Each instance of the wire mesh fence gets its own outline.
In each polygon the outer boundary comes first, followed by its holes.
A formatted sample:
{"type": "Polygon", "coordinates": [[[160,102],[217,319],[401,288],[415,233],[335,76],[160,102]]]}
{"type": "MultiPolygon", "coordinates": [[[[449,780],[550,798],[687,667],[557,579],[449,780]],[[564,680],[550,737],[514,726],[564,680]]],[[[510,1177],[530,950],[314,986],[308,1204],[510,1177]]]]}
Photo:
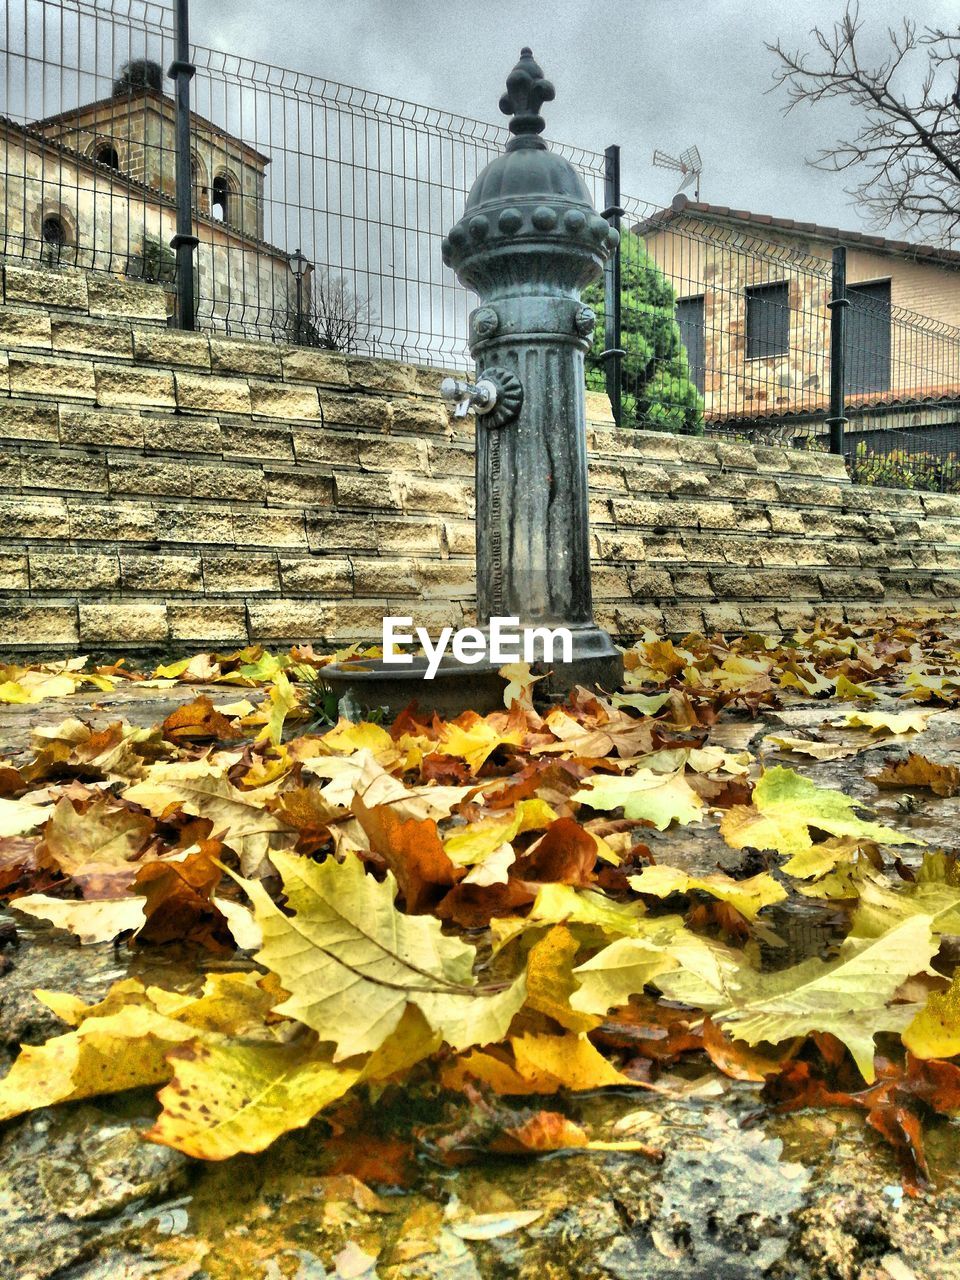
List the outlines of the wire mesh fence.
{"type": "MultiPolygon", "coordinates": [[[[190,201],[197,246],[194,283],[198,328],[466,369],[470,297],[442,263],[440,242],[458,216],[476,176],[503,148],[507,134],[501,127],[192,44],[190,201]]],[[[891,279],[871,275],[863,263],[849,275],[842,367],[831,361],[831,245],[819,257],[788,236],[758,238],[710,217],[680,216],[639,199],[621,196],[619,391],[621,426],[827,447],[831,381],[843,376],[847,455],[855,479],[901,475],[901,482],[956,487],[956,433],[960,419],[960,330],[891,304],[891,279]],[[903,460],[916,452],[930,456],[914,465],[903,460]]],[[[173,10],[153,0],[0,0],[4,79],[0,92],[0,171],[4,185],[0,253],[9,258],[113,272],[162,283],[174,315],[175,275],[171,241],[176,229],[175,101],[168,69],[175,56],[173,10]]],[[[611,205],[604,154],[550,142],[581,171],[598,209],[611,205]]],[[[600,315],[586,370],[589,386],[608,387],[609,334],[605,333],[603,286],[595,285],[585,295],[600,315]]]]}

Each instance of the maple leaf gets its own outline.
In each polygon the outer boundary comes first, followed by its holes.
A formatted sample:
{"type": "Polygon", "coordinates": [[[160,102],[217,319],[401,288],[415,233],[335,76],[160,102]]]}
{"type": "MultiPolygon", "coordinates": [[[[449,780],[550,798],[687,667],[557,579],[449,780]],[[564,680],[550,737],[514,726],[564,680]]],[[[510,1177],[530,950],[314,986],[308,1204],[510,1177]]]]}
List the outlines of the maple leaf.
{"type": "Polygon", "coordinates": [[[468,711],[442,727],[438,751],[442,754],[463,758],[475,774],[497,747],[504,745],[520,746],[524,738],[524,731],[513,718],[497,713],[483,718],[473,711],[468,711]]]}
{"type": "Polygon", "coordinates": [[[530,948],[527,964],[527,1006],[551,1018],[565,1028],[578,1033],[588,1031],[599,1023],[600,1018],[589,1013],[578,1012],[572,1005],[571,998],[577,985],[573,975],[573,962],[579,950],[580,943],[570,930],[563,926],[554,926],[530,948]]]}
{"type": "Polygon", "coordinates": [[[528,1034],[510,1037],[505,1048],[488,1051],[473,1049],[444,1068],[442,1079],[445,1087],[461,1090],[471,1080],[486,1084],[504,1096],[555,1093],[561,1089],[584,1091],[605,1087],[651,1087],[646,1083],[627,1076],[616,1069],[585,1036],[567,1032],[563,1035],[528,1034]]]}
{"type": "Polygon", "coordinates": [[[930,992],[924,1008],[919,1011],[902,1033],[903,1043],[917,1059],[948,1058],[960,1055],[960,974],[956,974],[946,992],[930,992]]]}
{"type": "Polygon", "coordinates": [[[282,1134],[305,1125],[325,1106],[344,1095],[361,1077],[362,1068],[334,1064],[313,1045],[305,1047],[296,1045],[220,1043],[207,1040],[185,1044],[169,1052],[166,1059],[174,1077],[158,1095],[164,1108],[154,1125],[143,1136],[201,1159],[222,1160],[238,1154],[260,1152],[282,1134]]]}
{"type": "Polygon", "coordinates": [[[918,709],[904,712],[878,711],[869,712],[861,711],[849,711],[844,718],[845,723],[853,727],[866,727],[875,732],[880,731],[897,734],[924,731],[930,718],[938,712],[918,709]]]}
{"type": "Polygon", "coordinates": [[[296,1018],[337,1046],[336,1061],[378,1048],[396,1028],[408,1004],[417,1005],[429,1024],[455,1048],[500,1039],[525,996],[524,975],[494,995],[478,987],[473,977],[474,947],[443,934],[439,920],[402,915],[393,904],[398,885],[390,872],[381,884],[366,874],[358,858],[348,857],[341,865],[330,858],[320,865],[296,855],[276,852],[271,857],[282,877],[290,916],[281,913],[258,882],[240,880],[251,899],[265,938],[257,959],[278,976],[289,997],[276,1011],[296,1018]]]}
{"type": "Polygon", "coordinates": [[[446,836],[443,847],[450,860],[460,866],[469,866],[482,861],[505,843],[511,843],[519,833],[547,828],[557,819],[557,813],[539,797],[518,802],[512,814],[478,819],[446,836]]]}
{"type": "Polygon", "coordinates": [[[121,934],[138,930],[145,922],[143,902],[134,897],[86,901],[62,899],[39,893],[18,897],[10,905],[16,910],[48,921],[56,927],[70,931],[85,945],[110,941],[121,934]]]}
{"type": "Polygon", "coordinates": [[[292,843],[292,830],[279,818],[264,807],[269,797],[254,791],[241,791],[231,784],[221,769],[203,759],[196,761],[154,765],[144,780],[126,789],[123,798],[141,805],[157,817],[173,804],[193,815],[210,819],[213,824],[212,835],[219,837],[240,857],[242,870],[248,875],[256,872],[272,848],[292,843]]]}
{"type": "Polygon", "coordinates": [[[167,1081],[171,1073],[164,1054],[174,1045],[186,1042],[205,1032],[219,1035],[261,1023],[276,996],[260,987],[257,974],[238,975],[208,975],[201,997],[188,997],[144,986],[134,979],[119,983],[98,1006],[87,1007],[74,998],[39,991],[35,994],[57,1014],[79,1024],[76,1030],[53,1038],[39,1046],[24,1046],[7,1075],[0,1082],[0,1120],[45,1106],[167,1081]]]}
{"type": "Polygon", "coordinates": [[[34,830],[45,822],[51,813],[48,807],[34,804],[24,800],[12,800],[0,797],[0,838],[18,836],[34,830]]]}
{"type": "Polygon", "coordinates": [[[104,874],[117,877],[120,883],[132,880],[137,868],[129,864],[142,852],[156,826],[151,818],[127,808],[119,808],[104,796],[80,811],[65,797],[57,803],[43,832],[41,853],[69,876],[104,874]]]}
{"type": "Polygon", "coordinates": [[[717,1068],[732,1079],[759,1082],[782,1070],[785,1057],[775,1057],[752,1050],[736,1040],[727,1038],[710,1017],[703,1019],[702,1038],[703,1048],[717,1068]]]}
{"type": "Polygon", "coordinates": [[[730,905],[748,920],[754,920],[763,908],[788,897],[786,891],[769,873],[760,873],[748,879],[736,880],[720,873],[701,877],[692,876],[678,868],[662,865],[645,867],[640,875],[628,877],[629,883],[636,892],[665,898],[672,893],[688,894],[695,889],[730,905]]]}
{"type": "Polygon", "coordinates": [[[808,779],[781,765],[763,772],[754,789],[751,806],[735,806],[726,812],[720,824],[721,835],[732,848],[772,849],[782,854],[796,854],[811,848],[813,844],[810,827],[837,836],[848,836],[889,844],[923,844],[920,838],[857,817],[854,810],[862,804],[838,790],[818,787],[808,779]]]}
{"type": "Polygon", "coordinates": [[[730,1024],[731,1033],[751,1046],[766,1040],[774,1044],[815,1031],[829,1032],[848,1047],[867,1083],[874,1079],[874,1037],[878,1031],[902,1031],[914,1013],[909,1005],[887,1006],[905,979],[920,972],[935,972],[928,967],[939,945],[931,933],[929,917],[915,916],[874,939],[846,939],[836,960],[826,962],[814,957],[783,970],[761,974],[746,967],[727,977],[727,991],[713,1003],[711,1014],[717,1024],[730,1024]]]}
{"type": "Polygon", "coordinates": [[[960,933],[960,886],[938,878],[923,879],[894,888],[874,878],[867,878],[858,886],[859,898],[848,936],[855,938],[879,938],[896,924],[904,922],[918,915],[929,918],[931,931],[936,935],[960,933]]]}
{"type": "Polygon", "coordinates": [[[517,862],[517,876],[528,881],[545,881],[579,885],[591,883],[599,849],[599,841],[572,818],[562,817],[551,823],[545,834],[530,847],[517,862]]]}
{"type": "Polygon", "coordinates": [[[591,784],[574,793],[572,800],[599,810],[608,810],[622,807],[626,818],[646,820],[659,830],[665,830],[674,821],[684,825],[701,820],[705,807],[704,802],[680,774],[661,775],[648,770],[640,770],[631,776],[614,776],[590,779],[591,784]]]}
{"type": "Polygon", "coordinates": [[[919,754],[910,752],[906,760],[898,762],[887,762],[879,772],[867,775],[869,781],[882,788],[925,788],[942,797],[951,797],[960,793],[960,767],[936,763],[919,754]]]}
{"type": "Polygon", "coordinates": [[[236,731],[226,716],[213,707],[212,700],[206,695],[201,695],[192,701],[183,704],[177,708],[163,721],[162,728],[163,736],[173,743],[198,741],[229,740],[238,736],[236,731]]]}
{"type": "Polygon", "coordinates": [[[211,856],[221,848],[214,841],[214,848],[208,852],[201,847],[179,859],[157,860],[142,865],[134,883],[134,890],[144,898],[143,909],[145,919],[138,940],[159,943],[181,940],[198,942],[217,952],[232,948],[232,937],[224,917],[211,899],[223,875],[211,856]]]}
{"type": "Polygon", "coordinates": [[[378,805],[370,808],[356,795],[351,808],[369,838],[372,849],[381,855],[396,878],[408,912],[417,914],[435,905],[439,898],[465,874],[465,870],[451,861],[440,839],[435,821],[431,819],[404,818],[388,805],[378,805]]]}

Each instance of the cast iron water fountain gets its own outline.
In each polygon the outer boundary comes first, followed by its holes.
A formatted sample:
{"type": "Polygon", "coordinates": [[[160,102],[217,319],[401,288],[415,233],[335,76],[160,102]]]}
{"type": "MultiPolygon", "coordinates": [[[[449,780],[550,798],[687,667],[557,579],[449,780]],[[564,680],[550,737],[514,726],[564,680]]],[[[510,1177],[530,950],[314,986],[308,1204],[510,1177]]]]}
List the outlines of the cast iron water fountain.
{"type": "MultiPolygon", "coordinates": [[[[566,628],[572,636],[571,660],[532,664],[550,672],[542,687],[557,695],[578,684],[615,688],[622,678],[622,659],[611,639],[594,621],[591,594],[584,363],[597,317],[581,300],[581,289],[600,275],[620,236],[597,212],[581,176],[565,158],[549,150],[541,137],[545,124],[539,108],[556,95],[528,47],[523,49],[499,103],[512,135],[506,149],[475,179],[462,216],[442,243],[443,260],[481,301],[470,317],[469,348],[478,368],[475,384],[446,378],[443,390],[461,417],[472,409],[476,419],[476,572],[479,628],[495,617],[517,619],[521,628],[566,628]]],[[[399,709],[416,697],[422,709],[454,714],[470,706],[481,713],[502,704],[502,683],[490,661],[470,665],[446,658],[433,681],[424,681],[425,661],[398,667],[380,662],[327,667],[324,675],[338,692],[349,689],[358,703],[399,709]]]]}

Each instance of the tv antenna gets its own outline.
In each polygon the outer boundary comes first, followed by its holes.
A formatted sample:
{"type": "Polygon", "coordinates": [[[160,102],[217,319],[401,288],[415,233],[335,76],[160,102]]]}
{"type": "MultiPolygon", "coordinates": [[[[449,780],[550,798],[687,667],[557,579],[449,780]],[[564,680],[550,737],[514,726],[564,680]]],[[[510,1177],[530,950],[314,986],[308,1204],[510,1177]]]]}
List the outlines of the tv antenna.
{"type": "Polygon", "coordinates": [[[658,149],[653,152],[653,166],[680,172],[683,176],[677,192],[694,185],[694,198],[698,203],[700,199],[700,178],[702,170],[702,161],[697,146],[691,146],[682,152],[679,157],[672,156],[658,149]]]}

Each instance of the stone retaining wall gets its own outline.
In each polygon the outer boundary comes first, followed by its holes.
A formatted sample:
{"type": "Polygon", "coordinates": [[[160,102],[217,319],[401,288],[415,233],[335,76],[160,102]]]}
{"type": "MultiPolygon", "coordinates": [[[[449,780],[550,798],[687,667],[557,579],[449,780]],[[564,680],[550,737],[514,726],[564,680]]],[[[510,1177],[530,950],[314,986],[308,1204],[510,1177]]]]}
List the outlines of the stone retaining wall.
{"type": "MultiPolygon", "coordinates": [[[[473,466],[471,428],[454,427],[437,393],[439,371],[333,353],[169,331],[161,290],[108,277],[7,265],[0,314],[0,643],[10,651],[224,647],[246,642],[333,644],[379,635],[383,613],[413,614],[420,625],[460,624],[473,611],[473,466]]],[[[589,436],[597,620],[626,639],[648,627],[668,630],[794,627],[823,612],[857,621],[876,613],[953,608],[960,586],[960,498],[852,486],[839,460],[826,455],[614,429],[602,397],[591,396],[589,436]]]]}

